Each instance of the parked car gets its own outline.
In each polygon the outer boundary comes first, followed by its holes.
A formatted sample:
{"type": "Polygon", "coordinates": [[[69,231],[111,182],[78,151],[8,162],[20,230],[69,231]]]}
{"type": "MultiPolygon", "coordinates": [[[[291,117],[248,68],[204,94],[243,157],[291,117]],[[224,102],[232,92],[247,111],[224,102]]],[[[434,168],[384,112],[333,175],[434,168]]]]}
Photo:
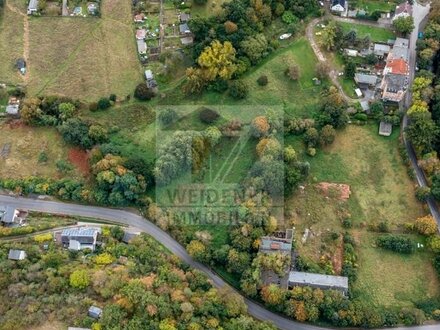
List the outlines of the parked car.
{"type": "Polygon", "coordinates": [[[293,35],[290,33],[285,33],[287,34],[282,34],[279,38],[280,40],[284,40],[289,38],[293,35]]]}

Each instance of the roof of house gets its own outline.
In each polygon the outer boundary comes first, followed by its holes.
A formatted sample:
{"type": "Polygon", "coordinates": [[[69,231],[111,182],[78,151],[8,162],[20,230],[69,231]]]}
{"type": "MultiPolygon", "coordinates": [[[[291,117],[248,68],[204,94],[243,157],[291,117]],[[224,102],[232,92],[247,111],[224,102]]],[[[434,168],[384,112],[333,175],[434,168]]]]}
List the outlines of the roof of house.
{"type": "Polygon", "coordinates": [[[375,75],[371,75],[360,73],[356,73],[354,78],[357,83],[362,84],[375,85],[377,82],[377,78],[375,75]]]}
{"type": "Polygon", "coordinates": [[[362,101],[361,100],[360,105],[362,109],[362,110],[366,112],[370,110],[369,102],[367,101],[362,101]]]}
{"type": "Polygon", "coordinates": [[[31,10],[37,10],[38,8],[38,0],[30,0],[29,2],[28,9],[31,10]]]}
{"type": "Polygon", "coordinates": [[[64,236],[83,237],[94,237],[96,234],[101,232],[100,228],[88,227],[79,227],[75,228],[71,228],[65,229],[63,230],[61,235],[64,236]]]}
{"type": "Polygon", "coordinates": [[[188,37],[184,37],[180,39],[180,40],[182,44],[183,45],[185,46],[193,44],[193,37],[189,36],[188,37]]]}
{"type": "Polygon", "coordinates": [[[381,121],[380,124],[379,131],[379,135],[386,136],[390,136],[392,132],[392,124],[381,121]]]}
{"type": "Polygon", "coordinates": [[[387,91],[390,92],[397,92],[403,90],[405,90],[408,85],[409,81],[408,77],[403,75],[389,74],[387,74],[384,78],[387,84],[387,91]]]}
{"type": "Polygon", "coordinates": [[[280,232],[276,232],[271,236],[265,236],[261,238],[260,251],[272,252],[279,251],[290,252],[292,249],[292,244],[293,230],[288,228],[285,232],[281,231],[280,232]]]}
{"type": "Polygon", "coordinates": [[[89,315],[93,317],[100,317],[102,313],[102,309],[98,307],[94,306],[91,306],[88,311],[89,315]]]}
{"type": "Polygon", "coordinates": [[[22,260],[26,258],[26,252],[22,250],[17,250],[11,249],[9,250],[8,259],[13,260],[22,260]]]}
{"type": "Polygon", "coordinates": [[[26,61],[22,58],[18,58],[20,59],[17,59],[16,63],[16,67],[19,69],[25,68],[26,66],[26,61]]]}
{"type": "Polygon", "coordinates": [[[127,244],[135,237],[139,235],[139,233],[130,232],[126,231],[124,231],[124,235],[122,239],[122,242],[127,243],[127,244]]]}
{"type": "Polygon", "coordinates": [[[145,76],[147,80],[153,79],[154,77],[154,76],[151,70],[145,70],[145,76]]]}
{"type": "Polygon", "coordinates": [[[375,43],[374,46],[374,53],[377,55],[381,55],[388,54],[390,52],[391,48],[390,46],[385,44],[381,44],[375,43]]]}
{"type": "Polygon", "coordinates": [[[180,16],[180,21],[185,22],[189,20],[190,19],[190,15],[186,13],[181,13],[180,16]]]}
{"type": "Polygon", "coordinates": [[[411,16],[412,16],[413,10],[413,6],[407,2],[401,4],[397,6],[396,5],[395,15],[398,16],[403,14],[407,14],[411,16]]]}
{"type": "Polygon", "coordinates": [[[6,108],[6,113],[10,115],[17,115],[19,111],[19,105],[7,105],[6,108]]]}
{"type": "Polygon", "coordinates": [[[10,223],[14,222],[17,212],[18,211],[14,208],[10,206],[5,206],[7,207],[0,207],[0,218],[1,222],[8,223],[10,223]]]}
{"type": "Polygon", "coordinates": [[[348,278],[341,276],[325,275],[321,274],[291,271],[289,275],[289,284],[292,285],[297,284],[315,286],[322,286],[331,288],[335,288],[348,289],[348,278]]]}
{"type": "Polygon", "coordinates": [[[393,59],[387,62],[385,70],[387,74],[389,73],[397,75],[408,75],[409,73],[409,66],[407,62],[403,59],[399,58],[395,59],[393,59]]]}
{"type": "Polygon", "coordinates": [[[137,44],[138,52],[141,53],[145,53],[147,49],[147,46],[144,40],[137,40],[137,44]]]}
{"type": "Polygon", "coordinates": [[[191,32],[189,27],[187,23],[184,23],[179,25],[179,29],[180,33],[187,33],[191,32]]]}
{"type": "Polygon", "coordinates": [[[344,0],[333,0],[332,3],[332,7],[339,5],[342,5],[340,6],[345,7],[345,5],[346,1],[344,0]]]}
{"type": "Polygon", "coordinates": [[[136,38],[139,39],[144,39],[146,35],[146,30],[144,29],[140,29],[136,30],[136,38]]]}
{"type": "Polygon", "coordinates": [[[358,50],[352,49],[346,49],[344,50],[347,55],[350,56],[354,57],[358,55],[359,51],[358,53],[358,50]]]}
{"type": "Polygon", "coordinates": [[[145,19],[145,15],[142,13],[135,15],[134,18],[135,21],[141,21],[145,19]]]}

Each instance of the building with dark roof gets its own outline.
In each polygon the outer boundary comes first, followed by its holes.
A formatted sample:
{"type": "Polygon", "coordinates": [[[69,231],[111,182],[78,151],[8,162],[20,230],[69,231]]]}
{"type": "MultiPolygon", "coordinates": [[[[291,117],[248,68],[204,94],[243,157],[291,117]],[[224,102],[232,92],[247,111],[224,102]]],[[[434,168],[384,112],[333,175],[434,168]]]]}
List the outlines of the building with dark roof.
{"type": "Polygon", "coordinates": [[[12,226],[15,224],[19,224],[20,220],[19,215],[20,212],[14,208],[10,206],[8,206],[4,207],[0,206],[0,222],[2,226],[12,226]]]}
{"type": "Polygon", "coordinates": [[[325,275],[321,274],[291,271],[289,274],[288,282],[290,287],[300,286],[301,287],[306,286],[314,288],[318,288],[324,290],[336,290],[341,292],[347,296],[349,287],[348,284],[348,277],[341,276],[325,275]]]}
{"type": "Polygon", "coordinates": [[[334,0],[332,1],[331,10],[334,12],[342,13],[345,12],[346,8],[346,1],[344,0],[334,0]]]}
{"type": "Polygon", "coordinates": [[[101,232],[100,228],[88,227],[78,227],[72,228],[64,229],[61,234],[61,242],[63,246],[68,248],[69,250],[73,250],[77,251],[88,248],[94,251],[96,247],[98,236],[101,232]]]}
{"type": "Polygon", "coordinates": [[[366,74],[362,73],[356,73],[354,78],[355,82],[360,86],[358,87],[366,87],[364,88],[372,87],[376,86],[377,82],[377,76],[373,75],[366,74]]]}

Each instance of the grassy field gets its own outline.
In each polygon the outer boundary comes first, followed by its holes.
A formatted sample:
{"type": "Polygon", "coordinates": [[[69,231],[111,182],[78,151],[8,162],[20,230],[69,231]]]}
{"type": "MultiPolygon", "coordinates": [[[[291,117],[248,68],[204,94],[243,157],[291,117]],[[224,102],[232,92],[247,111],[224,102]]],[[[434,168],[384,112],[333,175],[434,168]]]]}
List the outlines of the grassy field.
{"type": "Polygon", "coordinates": [[[384,28],[374,27],[364,25],[342,22],[338,22],[341,26],[344,33],[348,33],[349,31],[353,30],[357,32],[357,38],[363,38],[369,36],[373,42],[385,42],[390,39],[395,39],[395,34],[389,30],[384,28]]]}
{"type": "MultiPolygon", "coordinates": [[[[58,173],[55,163],[59,159],[67,160],[68,147],[62,141],[55,129],[45,128],[31,128],[22,126],[16,127],[5,124],[0,124],[0,150],[5,144],[10,144],[10,153],[4,158],[0,156],[0,177],[5,178],[21,178],[29,176],[38,176],[50,178],[63,177],[67,175],[58,173]],[[48,160],[44,164],[38,161],[39,156],[42,151],[46,152],[48,160]]],[[[77,176],[76,171],[72,171],[68,176],[77,176]]]]}
{"type": "MultiPolygon", "coordinates": [[[[266,58],[255,68],[250,70],[243,78],[244,82],[249,86],[249,93],[247,98],[243,100],[236,100],[231,98],[227,93],[221,94],[213,92],[205,92],[202,97],[192,98],[182,98],[180,90],[176,90],[174,94],[170,93],[167,97],[166,101],[176,104],[197,104],[230,105],[238,107],[253,105],[260,105],[265,106],[269,105],[280,106],[285,105],[286,115],[305,116],[310,117],[316,110],[319,100],[319,96],[323,86],[314,86],[312,79],[315,77],[315,68],[317,61],[312,49],[306,39],[299,39],[285,47],[278,50],[266,58]],[[297,64],[300,68],[300,78],[297,82],[289,80],[284,73],[288,65],[297,64]],[[265,86],[258,86],[257,79],[262,75],[267,75],[269,83],[265,86]]],[[[236,116],[240,119],[241,116],[256,117],[244,111],[236,110],[236,116]]]]}
{"type": "MultiPolygon", "coordinates": [[[[429,252],[418,252],[412,256],[406,257],[382,251],[372,246],[378,234],[372,233],[367,230],[368,225],[387,220],[393,231],[400,232],[405,223],[414,221],[418,217],[427,213],[414,197],[414,185],[407,175],[406,168],[403,164],[398,153],[398,129],[388,138],[378,137],[376,125],[350,126],[340,133],[332,146],[320,152],[313,158],[307,157],[311,164],[310,181],[305,190],[292,197],[287,203],[288,215],[297,229],[297,239],[299,243],[305,228],[310,228],[319,235],[310,239],[305,245],[299,244],[298,250],[317,262],[321,253],[332,251],[339,244],[330,240],[327,233],[344,231],[341,225],[343,218],[350,218],[354,224],[353,234],[358,243],[359,265],[358,279],[353,289],[364,300],[376,306],[412,306],[413,302],[439,294],[439,284],[432,268],[429,252]],[[352,194],[347,202],[325,197],[313,185],[319,182],[343,183],[350,185],[352,194]]],[[[302,142],[295,138],[288,138],[284,143],[293,145],[297,150],[303,150],[302,142]]]]}
{"type": "Polygon", "coordinates": [[[90,18],[86,19],[76,18],[31,18],[30,23],[30,78],[28,91],[31,95],[58,94],[89,101],[114,93],[121,97],[132,93],[136,84],[142,80],[140,65],[136,55],[135,41],[133,35],[130,3],[120,0],[102,2],[102,19],[90,18]]]}
{"type": "Polygon", "coordinates": [[[390,11],[395,9],[397,4],[393,1],[373,0],[356,0],[349,4],[352,5],[358,9],[363,9],[368,13],[370,14],[376,11],[385,12],[390,12],[390,11]]]}
{"type": "Polygon", "coordinates": [[[228,2],[228,0],[207,0],[206,4],[202,5],[198,5],[194,3],[192,5],[191,11],[191,15],[196,16],[194,15],[199,15],[203,17],[212,16],[216,16],[220,14],[221,10],[221,5],[226,2],[228,2]]]}
{"type": "MultiPolygon", "coordinates": [[[[3,14],[0,14],[0,83],[18,84],[23,82],[22,76],[19,73],[14,67],[17,59],[23,57],[23,30],[24,32],[23,18],[16,13],[10,10],[8,6],[5,6],[3,14]]],[[[8,0],[8,3],[12,5],[24,13],[24,5],[23,1],[17,0],[8,0]]]]}

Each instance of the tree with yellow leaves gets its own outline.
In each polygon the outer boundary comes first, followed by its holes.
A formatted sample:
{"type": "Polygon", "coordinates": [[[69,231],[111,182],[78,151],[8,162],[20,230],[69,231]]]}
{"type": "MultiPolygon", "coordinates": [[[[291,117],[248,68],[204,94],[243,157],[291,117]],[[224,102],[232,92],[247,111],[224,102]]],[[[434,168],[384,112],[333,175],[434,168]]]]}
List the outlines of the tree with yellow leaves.
{"type": "Polygon", "coordinates": [[[438,233],[438,226],[436,222],[433,217],[429,215],[429,216],[422,217],[417,219],[415,223],[415,229],[421,234],[427,236],[433,235],[437,233],[438,233]]]}
{"type": "Polygon", "coordinates": [[[215,39],[210,46],[206,47],[199,57],[197,61],[200,67],[202,77],[206,81],[213,81],[219,78],[228,81],[236,70],[235,57],[236,52],[231,43],[227,41],[223,43],[215,39]]]}

